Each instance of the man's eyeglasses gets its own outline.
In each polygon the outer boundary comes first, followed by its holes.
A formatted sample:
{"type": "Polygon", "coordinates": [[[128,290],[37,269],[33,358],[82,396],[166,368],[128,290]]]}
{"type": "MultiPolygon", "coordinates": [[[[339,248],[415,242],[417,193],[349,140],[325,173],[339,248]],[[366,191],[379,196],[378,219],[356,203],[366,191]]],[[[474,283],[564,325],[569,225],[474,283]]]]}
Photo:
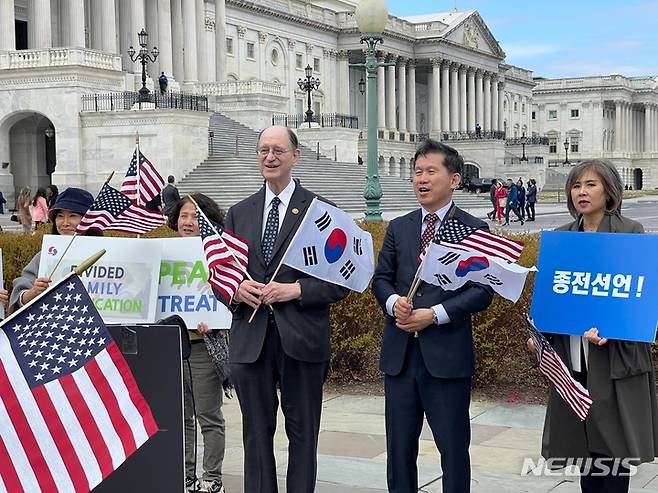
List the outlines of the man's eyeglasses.
{"type": "Polygon", "coordinates": [[[267,157],[270,153],[271,152],[275,157],[279,157],[286,153],[291,151],[291,149],[271,148],[258,148],[257,151],[258,156],[263,157],[267,157]]]}

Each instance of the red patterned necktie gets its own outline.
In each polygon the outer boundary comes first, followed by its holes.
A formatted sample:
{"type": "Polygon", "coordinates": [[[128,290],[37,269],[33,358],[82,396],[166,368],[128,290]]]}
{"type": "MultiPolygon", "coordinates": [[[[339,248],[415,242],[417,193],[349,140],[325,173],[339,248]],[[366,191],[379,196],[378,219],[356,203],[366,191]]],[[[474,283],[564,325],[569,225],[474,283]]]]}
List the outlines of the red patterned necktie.
{"type": "Polygon", "coordinates": [[[425,218],[426,227],[421,237],[421,254],[422,256],[433,239],[435,235],[436,224],[438,220],[438,216],[434,213],[428,213],[425,218]]]}

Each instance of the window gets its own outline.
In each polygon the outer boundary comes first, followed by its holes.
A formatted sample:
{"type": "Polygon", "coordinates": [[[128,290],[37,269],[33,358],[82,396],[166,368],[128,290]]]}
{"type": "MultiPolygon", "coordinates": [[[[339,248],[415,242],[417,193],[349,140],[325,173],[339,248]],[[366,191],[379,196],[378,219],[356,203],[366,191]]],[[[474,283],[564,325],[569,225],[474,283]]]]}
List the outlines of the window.
{"type": "Polygon", "coordinates": [[[315,101],[313,104],[313,107],[314,115],[316,119],[319,118],[319,117],[321,113],[321,105],[319,101],[315,101]]]}
{"type": "Polygon", "coordinates": [[[296,54],[296,69],[303,69],[303,58],[302,54],[298,54],[300,53],[296,54]]]}
{"type": "Polygon", "coordinates": [[[320,59],[321,58],[314,58],[313,64],[314,72],[319,73],[321,72],[320,59]]]}
{"type": "Polygon", "coordinates": [[[295,110],[297,114],[301,115],[304,111],[304,103],[303,99],[297,98],[295,100],[295,110]]]}
{"type": "Polygon", "coordinates": [[[276,66],[277,64],[278,66],[279,57],[279,53],[277,49],[272,49],[270,58],[272,65],[276,66]]]}
{"type": "Polygon", "coordinates": [[[522,113],[525,113],[526,111],[526,105],[524,104],[522,104],[522,113]]]}
{"type": "Polygon", "coordinates": [[[579,151],[579,146],[578,137],[570,137],[569,141],[570,143],[570,152],[574,153],[578,153],[579,151]]]}
{"type": "Polygon", "coordinates": [[[233,38],[226,38],[226,51],[228,55],[232,55],[234,54],[233,45],[233,38]]]}
{"type": "Polygon", "coordinates": [[[548,120],[557,120],[557,110],[549,110],[548,113],[548,120]]]}
{"type": "Polygon", "coordinates": [[[514,102],[514,112],[517,112],[518,110],[518,103],[516,102],[514,102]]]}
{"type": "Polygon", "coordinates": [[[254,43],[248,42],[247,45],[247,59],[255,60],[255,47],[254,43]]]}
{"type": "Polygon", "coordinates": [[[579,109],[571,109],[570,112],[570,116],[572,119],[576,119],[579,118],[579,109]]]}
{"type": "Polygon", "coordinates": [[[506,112],[507,109],[507,102],[505,99],[504,102],[503,107],[506,112]]]}
{"type": "Polygon", "coordinates": [[[549,138],[549,153],[554,154],[558,153],[557,152],[557,139],[556,137],[553,137],[549,138]]]}
{"type": "Polygon", "coordinates": [[[532,120],[536,120],[536,113],[537,112],[533,111],[531,113],[531,118],[532,120]]]}

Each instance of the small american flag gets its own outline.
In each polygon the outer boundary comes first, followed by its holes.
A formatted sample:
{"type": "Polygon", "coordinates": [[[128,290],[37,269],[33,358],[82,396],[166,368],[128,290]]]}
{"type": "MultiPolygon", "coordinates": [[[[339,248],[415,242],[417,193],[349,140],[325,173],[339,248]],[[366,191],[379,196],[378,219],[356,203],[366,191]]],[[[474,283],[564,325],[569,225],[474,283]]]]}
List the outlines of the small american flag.
{"type": "Polygon", "coordinates": [[[241,283],[245,276],[248,263],[248,246],[245,239],[224,228],[216,229],[197,205],[196,210],[200,234],[209,270],[209,277],[208,281],[215,291],[227,305],[230,304],[241,283]]]}
{"type": "Polygon", "coordinates": [[[567,367],[551,346],[546,338],[535,326],[532,320],[528,316],[528,324],[527,328],[530,336],[534,342],[536,349],[536,354],[539,364],[539,370],[555,388],[564,401],[575,413],[581,421],[585,420],[593,401],[590,396],[588,390],[586,389],[572,377],[567,367]]]}
{"type": "Polygon", "coordinates": [[[445,221],[441,238],[441,243],[445,245],[457,248],[467,248],[488,255],[505,259],[511,262],[516,262],[521,254],[524,246],[522,242],[511,240],[465,224],[457,218],[452,217],[445,221]]]}
{"type": "Polygon", "coordinates": [[[151,162],[137,149],[136,149],[131,160],[128,170],[122,184],[120,191],[136,203],[143,205],[149,202],[160,194],[165,185],[165,181],[151,162]],[[137,155],[139,155],[139,169],[137,162],[137,155]]]}
{"type": "Polygon", "coordinates": [[[105,183],[92,205],[82,218],[76,231],[79,235],[89,230],[103,230],[108,229],[132,233],[143,234],[164,224],[165,220],[162,213],[147,209],[143,206],[135,204],[126,196],[109,185],[105,183]]]}
{"type": "Polygon", "coordinates": [[[143,397],[121,352],[111,337],[79,278],[73,274],[59,282],[31,304],[4,321],[0,333],[0,473],[0,491],[15,492],[88,492],[106,478],[158,430],[150,409],[143,397]]]}

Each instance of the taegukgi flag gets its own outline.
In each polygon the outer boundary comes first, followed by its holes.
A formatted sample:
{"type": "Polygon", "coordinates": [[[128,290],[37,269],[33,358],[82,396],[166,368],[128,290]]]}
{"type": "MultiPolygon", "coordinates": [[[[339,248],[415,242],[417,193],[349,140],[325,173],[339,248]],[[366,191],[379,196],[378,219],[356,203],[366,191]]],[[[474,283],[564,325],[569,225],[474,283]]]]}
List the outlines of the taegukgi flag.
{"type": "Polygon", "coordinates": [[[315,198],[309,207],[283,259],[283,263],[293,268],[323,280],[360,292],[366,289],[374,272],[374,255],[371,235],[357,226],[352,218],[342,210],[315,198]]]}
{"type": "Polygon", "coordinates": [[[527,274],[532,271],[537,271],[535,267],[528,268],[471,250],[456,249],[437,243],[431,243],[427,251],[419,270],[419,277],[425,282],[440,286],[445,290],[456,290],[469,281],[489,286],[500,295],[514,302],[518,300],[522,292],[527,274]]]}

